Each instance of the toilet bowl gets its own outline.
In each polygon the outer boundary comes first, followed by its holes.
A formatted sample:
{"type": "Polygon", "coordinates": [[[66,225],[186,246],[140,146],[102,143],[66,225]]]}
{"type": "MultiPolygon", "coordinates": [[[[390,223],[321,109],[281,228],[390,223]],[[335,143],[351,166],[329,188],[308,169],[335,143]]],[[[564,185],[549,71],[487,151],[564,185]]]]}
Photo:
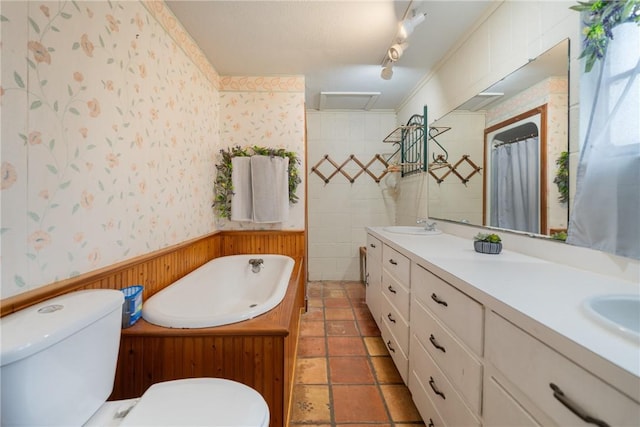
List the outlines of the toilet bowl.
{"type": "Polygon", "coordinates": [[[163,382],[152,385],[140,398],[106,402],[113,388],[119,343],[123,292],[112,290],[89,290],[70,293],[27,308],[0,319],[1,341],[0,349],[1,401],[1,426],[32,426],[36,425],[61,426],[186,426],[265,427],[269,425],[269,411],[265,400],[257,391],[243,384],[231,380],[215,378],[193,378],[163,382]]]}

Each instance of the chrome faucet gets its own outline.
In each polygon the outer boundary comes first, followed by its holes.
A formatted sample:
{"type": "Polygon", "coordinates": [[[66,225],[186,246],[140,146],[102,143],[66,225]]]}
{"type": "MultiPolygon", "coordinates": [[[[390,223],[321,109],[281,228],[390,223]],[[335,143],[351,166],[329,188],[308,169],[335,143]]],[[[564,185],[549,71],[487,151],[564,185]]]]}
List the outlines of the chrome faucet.
{"type": "Polygon", "coordinates": [[[251,258],[253,259],[249,259],[249,264],[251,265],[253,274],[254,273],[259,273],[264,264],[264,260],[260,258],[251,258]]]}
{"type": "Polygon", "coordinates": [[[431,222],[426,218],[421,218],[416,221],[417,224],[424,224],[424,229],[427,231],[436,231],[436,227],[437,223],[435,222],[431,222]]]}

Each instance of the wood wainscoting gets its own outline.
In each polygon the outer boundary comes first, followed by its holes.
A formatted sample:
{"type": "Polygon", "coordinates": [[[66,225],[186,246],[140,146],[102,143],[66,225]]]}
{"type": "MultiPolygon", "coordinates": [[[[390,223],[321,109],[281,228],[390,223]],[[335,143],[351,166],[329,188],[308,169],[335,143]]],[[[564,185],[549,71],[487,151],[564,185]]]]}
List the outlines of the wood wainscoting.
{"type": "Polygon", "coordinates": [[[287,293],[282,303],[271,311],[248,321],[212,328],[190,329],[174,329],[158,327],[141,320],[130,328],[123,330],[115,382],[110,400],[140,396],[152,384],[167,380],[205,376],[225,378],[238,381],[253,387],[263,395],[269,406],[271,417],[270,427],[284,427],[289,411],[289,404],[294,371],[300,313],[304,305],[306,276],[304,231],[222,231],[70,279],[42,287],[1,301],[2,316],[62,294],[82,289],[119,289],[136,284],[144,285],[143,299],[146,299],[213,258],[238,254],[278,254],[291,256],[296,262],[287,293]]]}

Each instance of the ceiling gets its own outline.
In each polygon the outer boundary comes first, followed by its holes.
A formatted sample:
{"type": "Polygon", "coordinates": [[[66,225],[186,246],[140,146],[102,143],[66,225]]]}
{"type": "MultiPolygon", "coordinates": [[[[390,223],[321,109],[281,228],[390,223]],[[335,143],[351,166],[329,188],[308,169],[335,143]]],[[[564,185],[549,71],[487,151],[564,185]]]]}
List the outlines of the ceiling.
{"type": "Polygon", "coordinates": [[[490,5],[491,0],[429,0],[419,1],[365,0],[264,0],[260,1],[228,0],[195,1],[191,0],[166,0],[168,6],[199,46],[219,74],[237,76],[304,75],[306,88],[305,95],[307,109],[359,109],[396,110],[433,67],[482,15],[490,5]],[[399,22],[415,13],[426,13],[426,20],[418,26],[408,40],[409,47],[393,67],[394,73],[391,80],[381,79],[380,74],[387,50],[396,40],[399,22]]]}

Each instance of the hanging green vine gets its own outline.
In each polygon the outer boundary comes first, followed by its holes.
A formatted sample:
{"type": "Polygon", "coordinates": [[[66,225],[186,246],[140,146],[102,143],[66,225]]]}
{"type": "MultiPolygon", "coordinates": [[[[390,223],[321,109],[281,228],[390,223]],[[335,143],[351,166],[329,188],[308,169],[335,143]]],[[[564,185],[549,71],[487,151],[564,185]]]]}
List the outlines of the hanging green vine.
{"type": "Polygon", "coordinates": [[[569,154],[567,151],[563,151],[556,160],[555,165],[556,163],[557,168],[554,180],[553,182],[557,185],[560,194],[558,200],[562,203],[568,202],[569,198],[569,154]]]}
{"type": "Polygon", "coordinates": [[[301,182],[298,167],[300,163],[296,153],[281,148],[277,149],[256,146],[243,148],[236,146],[220,150],[221,160],[216,166],[217,174],[214,183],[214,202],[212,206],[217,216],[221,218],[230,218],[231,214],[231,200],[233,195],[232,172],[232,157],[248,157],[254,155],[262,155],[276,157],[286,157],[289,159],[288,168],[288,178],[289,202],[293,204],[298,202],[299,197],[295,194],[298,186],[301,182]]]}
{"type": "Polygon", "coordinates": [[[612,29],[618,25],[628,22],[634,22],[640,25],[640,0],[593,0],[584,2],[578,0],[578,5],[571,6],[570,9],[580,12],[584,12],[586,16],[584,32],[583,51],[579,58],[585,58],[585,72],[590,72],[596,61],[602,59],[606,52],[609,42],[613,37],[612,29]]]}

